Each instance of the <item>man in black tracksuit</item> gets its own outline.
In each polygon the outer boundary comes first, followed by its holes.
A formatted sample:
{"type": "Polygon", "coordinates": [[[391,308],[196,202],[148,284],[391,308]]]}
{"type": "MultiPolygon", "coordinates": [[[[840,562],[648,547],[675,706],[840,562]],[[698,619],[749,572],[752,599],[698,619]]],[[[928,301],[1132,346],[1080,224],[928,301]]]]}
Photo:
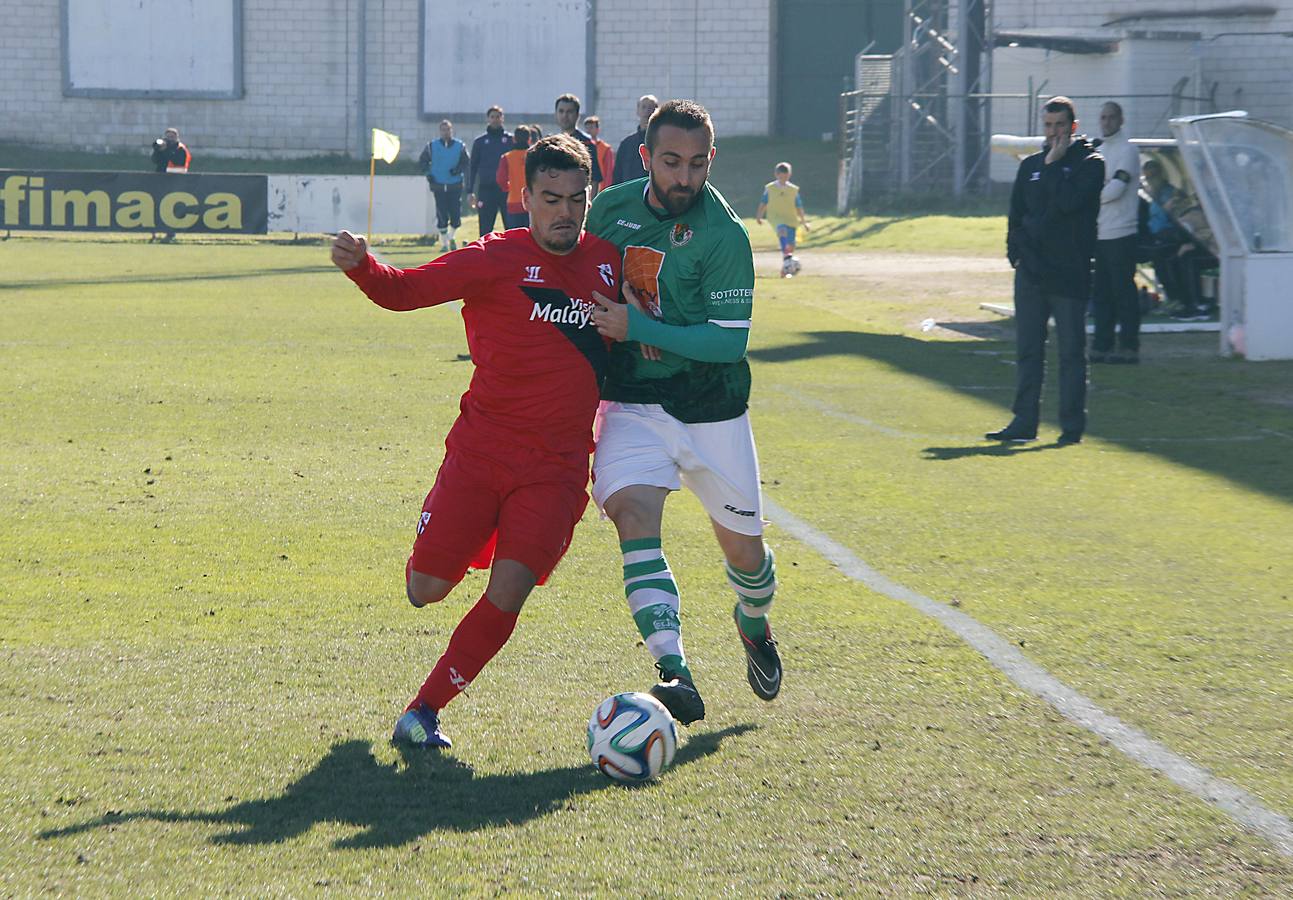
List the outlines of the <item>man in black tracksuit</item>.
{"type": "Polygon", "coordinates": [[[1104,161],[1085,136],[1077,136],[1075,112],[1070,99],[1056,96],[1043,109],[1044,149],[1021,162],[1012,192],[1008,227],[1007,256],[1015,271],[1015,316],[1017,335],[1017,388],[1012,410],[1015,418],[1004,428],[987,434],[988,440],[1031,441],[1037,436],[1048,318],[1055,317],[1059,356],[1061,445],[1080,443],[1086,424],[1085,400],[1087,376],[1085,321],[1091,282],[1091,262],[1096,246],[1096,223],[1104,177],[1104,161]]]}
{"type": "Polygon", "coordinates": [[[514,147],[512,135],[504,130],[504,112],[499,106],[492,106],[487,112],[487,126],[485,132],[475,138],[471,149],[467,186],[469,205],[478,210],[479,232],[482,236],[494,230],[496,217],[506,218],[506,197],[494,179],[500,158],[514,147]]]}
{"type": "Polygon", "coordinates": [[[660,105],[654,95],[646,94],[639,99],[636,107],[639,123],[637,130],[623,139],[619,145],[614,161],[612,179],[614,184],[645,177],[646,171],[640,155],[640,147],[645,143],[645,132],[651,116],[660,105]]]}

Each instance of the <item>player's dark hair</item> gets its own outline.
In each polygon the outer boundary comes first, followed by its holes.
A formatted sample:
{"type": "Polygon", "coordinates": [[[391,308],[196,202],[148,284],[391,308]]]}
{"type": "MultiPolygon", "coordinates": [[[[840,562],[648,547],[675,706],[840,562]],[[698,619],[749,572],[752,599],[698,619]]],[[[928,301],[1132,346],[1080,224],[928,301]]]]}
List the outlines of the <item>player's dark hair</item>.
{"type": "Polygon", "coordinates": [[[524,149],[530,145],[532,134],[530,129],[525,125],[519,125],[514,128],[513,135],[514,146],[518,149],[524,149]]]}
{"type": "Polygon", "coordinates": [[[536,142],[543,137],[543,132],[541,127],[537,124],[531,123],[528,127],[532,142],[536,142]]]}
{"type": "Polygon", "coordinates": [[[584,126],[591,126],[600,127],[600,118],[596,115],[588,115],[583,121],[584,126]]]}
{"type": "Polygon", "coordinates": [[[500,115],[504,115],[504,111],[499,105],[493,105],[487,109],[486,114],[487,116],[497,111],[500,115]]]}
{"type": "Polygon", "coordinates": [[[1142,171],[1146,173],[1151,172],[1156,172],[1161,174],[1165,173],[1165,169],[1162,163],[1156,159],[1153,158],[1146,160],[1142,167],[1142,171]]]}
{"type": "Polygon", "coordinates": [[[1065,96],[1060,95],[1052,98],[1044,105],[1043,111],[1049,113],[1067,112],[1069,121],[1071,123],[1076,121],[1076,114],[1075,107],[1072,101],[1065,96]]]}
{"type": "Polygon", "coordinates": [[[776,164],[774,168],[774,172],[785,172],[788,174],[792,172],[791,163],[782,161],[776,164]]]}
{"type": "Polygon", "coordinates": [[[645,137],[645,143],[649,153],[653,150],[655,135],[660,127],[670,125],[686,130],[705,129],[712,144],[714,133],[712,121],[708,112],[702,105],[691,100],[673,99],[658,107],[649,120],[645,137]]]}
{"type": "Polygon", "coordinates": [[[577,116],[581,108],[581,102],[578,96],[571,93],[567,93],[559,96],[554,103],[554,110],[563,102],[569,102],[574,104],[576,114],[577,116]]]}
{"type": "Polygon", "coordinates": [[[1124,117],[1124,112],[1122,106],[1118,102],[1111,100],[1104,102],[1103,106],[1108,107],[1112,107],[1120,118],[1124,117]]]}
{"type": "Polygon", "coordinates": [[[533,145],[526,153],[525,164],[526,185],[533,190],[534,177],[538,172],[551,170],[560,171],[579,169],[584,173],[586,179],[591,177],[592,165],[590,156],[584,144],[572,136],[562,133],[543,138],[533,145]]]}

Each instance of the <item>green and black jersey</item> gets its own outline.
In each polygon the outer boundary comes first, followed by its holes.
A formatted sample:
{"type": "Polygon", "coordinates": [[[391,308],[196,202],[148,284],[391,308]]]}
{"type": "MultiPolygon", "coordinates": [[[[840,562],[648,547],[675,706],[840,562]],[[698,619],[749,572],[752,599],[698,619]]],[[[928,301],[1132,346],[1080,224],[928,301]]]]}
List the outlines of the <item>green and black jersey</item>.
{"type": "Polygon", "coordinates": [[[706,183],[694,205],[676,217],[652,208],[646,200],[648,178],[618,184],[598,194],[587,218],[587,230],[621,248],[624,277],[648,308],[649,315],[668,326],[706,325],[742,330],[741,357],[732,361],[702,361],[703,352],[684,355],[665,349],[659,361],[643,359],[636,340],[614,345],[602,398],[621,402],[659,404],[678,420],[689,423],[720,421],[740,416],[747,408],[751,378],[742,340],[750,327],[754,284],[753,258],[747,231],[717,189],[706,183]]]}

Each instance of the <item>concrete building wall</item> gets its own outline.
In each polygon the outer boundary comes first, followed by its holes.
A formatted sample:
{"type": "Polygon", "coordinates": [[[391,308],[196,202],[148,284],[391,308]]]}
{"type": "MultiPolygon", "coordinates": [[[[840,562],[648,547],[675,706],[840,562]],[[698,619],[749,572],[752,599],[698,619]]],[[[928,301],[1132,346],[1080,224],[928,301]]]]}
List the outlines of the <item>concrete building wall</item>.
{"type": "MultiPolygon", "coordinates": [[[[1293,128],[1293,41],[1278,32],[1293,32],[1293,3],[1278,0],[1249,4],[1223,4],[1210,0],[1122,0],[1115,4],[1064,4],[1039,0],[993,0],[994,26],[998,30],[1031,29],[1060,29],[1088,34],[1101,32],[1170,31],[1197,32],[1202,38],[1189,47],[1187,57],[1164,55],[1157,63],[1164,71],[1195,70],[1198,76],[1190,84],[1189,93],[1209,93],[1215,84],[1217,105],[1222,109],[1245,108],[1254,116],[1293,128]],[[1200,15],[1228,7],[1267,10],[1259,14],[1231,15],[1200,15]],[[1174,14],[1167,17],[1137,18],[1137,14],[1170,11],[1174,14]]],[[[1057,92],[1086,93],[1077,86],[1054,86],[1057,92]]]]}
{"type": "Polygon", "coordinates": [[[598,0],[595,55],[597,78],[597,110],[603,122],[603,138],[613,142],[636,128],[635,104],[641,95],[651,93],[662,99],[684,97],[698,100],[711,111],[720,138],[724,135],[756,135],[769,134],[774,90],[773,0],[598,0]]]}
{"type": "MultiPolygon", "coordinates": [[[[365,127],[379,127],[402,136],[402,156],[415,155],[444,115],[456,120],[459,136],[468,140],[483,128],[484,110],[421,111],[419,0],[242,0],[243,97],[232,100],[68,97],[63,92],[61,21],[62,0],[0,0],[0,84],[0,140],[86,149],[145,147],[168,125],[178,126],[199,164],[203,153],[276,156],[363,152],[365,127]],[[360,8],[366,9],[365,70],[360,77],[360,8]]],[[[616,141],[635,127],[634,105],[641,94],[695,97],[711,109],[721,134],[767,134],[772,114],[772,0],[594,0],[593,87],[553,85],[552,97],[569,90],[584,92],[584,114],[596,112],[603,118],[603,138],[616,141]]],[[[488,58],[453,64],[508,66],[518,79],[542,77],[542,54],[521,48],[488,48],[488,58]]],[[[499,97],[511,124],[536,120],[547,133],[555,129],[551,108],[536,110],[509,109],[507,97],[499,97]]]]}

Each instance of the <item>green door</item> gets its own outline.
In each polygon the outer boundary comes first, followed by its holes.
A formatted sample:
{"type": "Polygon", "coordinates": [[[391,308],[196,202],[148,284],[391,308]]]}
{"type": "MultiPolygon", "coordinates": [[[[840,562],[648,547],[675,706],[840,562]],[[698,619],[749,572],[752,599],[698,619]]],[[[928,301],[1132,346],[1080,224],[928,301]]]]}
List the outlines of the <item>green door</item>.
{"type": "Polygon", "coordinates": [[[893,53],[902,41],[903,0],[778,0],[777,7],[776,53],[777,67],[775,131],[782,136],[820,139],[823,133],[837,131],[838,94],[853,87],[853,69],[855,56],[873,42],[871,53],[893,53]]]}

